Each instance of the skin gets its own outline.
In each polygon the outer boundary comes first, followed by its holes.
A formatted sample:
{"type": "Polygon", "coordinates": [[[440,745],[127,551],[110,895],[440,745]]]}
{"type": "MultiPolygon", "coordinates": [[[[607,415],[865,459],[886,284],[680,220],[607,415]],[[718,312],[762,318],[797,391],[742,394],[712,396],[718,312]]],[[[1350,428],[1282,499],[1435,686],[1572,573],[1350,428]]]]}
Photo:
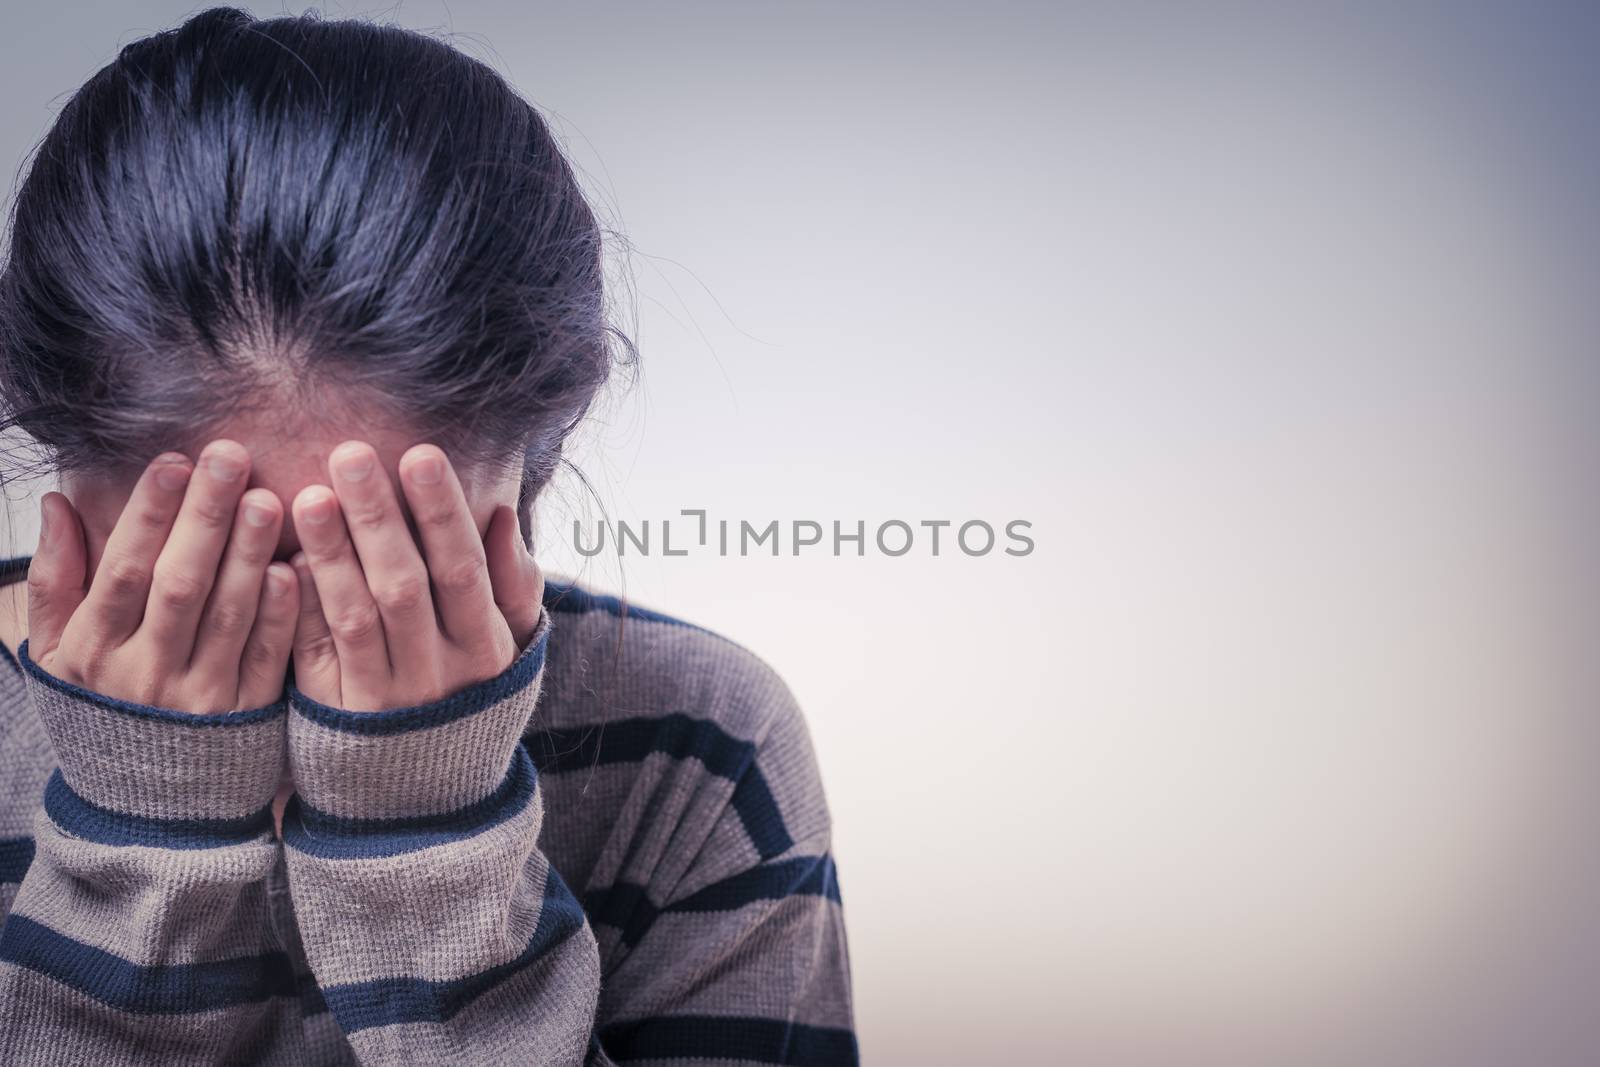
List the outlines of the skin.
{"type": "MultiPolygon", "coordinates": [[[[14,649],[27,636],[31,658],[51,674],[109,696],[202,715],[258,707],[278,699],[292,658],[296,685],[314,700],[353,711],[373,711],[430,702],[502,672],[526,645],[537,623],[544,578],[521,540],[515,508],[516,478],[478,479],[457,472],[439,447],[382,433],[329,443],[301,436],[284,448],[280,430],[254,450],[236,436],[213,439],[192,459],[179,452],[162,453],[126,486],[99,479],[69,479],[41,499],[43,531],[23,591],[12,585],[1,634],[14,649]],[[272,456],[269,463],[252,462],[258,451],[272,456]],[[26,594],[25,625],[17,601],[26,594]]],[[[287,779],[274,806],[278,817],[293,785],[287,779]]]]}

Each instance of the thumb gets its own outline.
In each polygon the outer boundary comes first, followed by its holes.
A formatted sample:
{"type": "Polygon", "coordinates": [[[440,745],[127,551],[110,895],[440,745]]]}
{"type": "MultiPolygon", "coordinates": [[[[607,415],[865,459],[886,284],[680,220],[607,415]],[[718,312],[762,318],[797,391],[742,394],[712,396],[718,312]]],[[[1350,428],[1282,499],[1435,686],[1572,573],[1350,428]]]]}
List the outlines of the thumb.
{"type": "Polygon", "coordinates": [[[516,510],[502,503],[495,509],[485,534],[485,553],[496,605],[505,617],[515,639],[519,651],[525,649],[535,630],[540,616],[544,582],[542,572],[522,541],[516,510]]]}
{"type": "Polygon", "coordinates": [[[28,568],[28,650],[30,658],[37,662],[59,645],[68,621],[86,596],[87,553],[84,533],[78,513],[64,494],[52,490],[42,496],[40,541],[28,568]]]}

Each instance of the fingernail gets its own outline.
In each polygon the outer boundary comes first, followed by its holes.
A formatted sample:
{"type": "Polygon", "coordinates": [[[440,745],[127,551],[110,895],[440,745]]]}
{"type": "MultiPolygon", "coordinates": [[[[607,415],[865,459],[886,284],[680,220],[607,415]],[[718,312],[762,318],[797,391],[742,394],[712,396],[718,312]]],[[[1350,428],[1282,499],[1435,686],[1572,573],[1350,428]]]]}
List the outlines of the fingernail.
{"type": "Polygon", "coordinates": [[[330,502],[325,498],[320,498],[309,502],[302,506],[300,516],[303,521],[314,524],[321,524],[326,522],[331,516],[332,507],[330,502]]]}
{"type": "Polygon", "coordinates": [[[189,479],[191,471],[186,462],[178,461],[169,461],[161,463],[156,474],[156,479],[159,486],[163,489],[173,491],[183,489],[189,479]]]}
{"type": "Polygon", "coordinates": [[[48,542],[50,529],[49,508],[41,506],[40,532],[39,545],[41,548],[48,542]]]}
{"type": "Polygon", "coordinates": [[[369,475],[373,466],[373,458],[371,452],[361,451],[341,456],[336,465],[339,473],[343,478],[349,481],[361,481],[369,475]]]}
{"type": "Polygon", "coordinates": [[[246,522],[255,527],[264,527],[270,524],[275,516],[271,509],[253,503],[245,505],[244,514],[246,522]]]}
{"type": "Polygon", "coordinates": [[[287,595],[290,590],[292,583],[291,579],[276,570],[269,570],[268,574],[269,592],[275,597],[281,597],[287,595]]]}
{"type": "Polygon", "coordinates": [[[224,482],[231,482],[242,472],[242,465],[224,456],[218,455],[210,455],[205,460],[207,472],[215,479],[224,482]]]}
{"type": "Polygon", "coordinates": [[[420,485],[429,485],[438,483],[442,480],[443,470],[442,464],[438,457],[428,456],[416,461],[410,468],[413,482],[420,485]]]}

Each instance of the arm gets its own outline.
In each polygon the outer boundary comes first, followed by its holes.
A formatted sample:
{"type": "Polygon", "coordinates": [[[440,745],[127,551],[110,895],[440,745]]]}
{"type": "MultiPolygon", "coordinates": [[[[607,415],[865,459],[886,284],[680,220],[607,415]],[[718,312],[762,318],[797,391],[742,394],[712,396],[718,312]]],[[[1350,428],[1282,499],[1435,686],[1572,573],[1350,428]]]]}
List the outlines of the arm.
{"type": "Polygon", "coordinates": [[[549,627],[543,616],[534,637],[506,670],[444,699],[408,708],[366,713],[332,708],[291,687],[290,757],[298,792],[285,814],[284,831],[291,890],[311,966],[328,1007],[364,1063],[578,1064],[588,1045],[599,989],[597,945],[577,901],[536,844],[543,814],[535,767],[518,741],[537,701],[549,627]]]}
{"type": "MultiPolygon", "coordinates": [[[[678,626],[640,635],[654,657],[668,657],[691,677],[693,714],[610,721],[603,730],[529,734],[529,742],[550,777],[569,770],[588,776],[597,764],[628,764],[635,794],[675,797],[670,806],[684,812],[671,831],[671,850],[631,845],[617,851],[621,866],[584,899],[606,960],[596,1046],[589,1067],[662,1060],[710,1067],[732,1061],[748,1064],[852,1065],[858,1062],[844,916],[831,850],[831,821],[806,724],[789,690],[771,669],[737,646],[715,637],[697,643],[678,626]]],[[[647,832],[625,818],[614,832],[619,839],[647,832]]]]}
{"type": "Polygon", "coordinates": [[[432,705],[373,714],[332,709],[291,690],[290,748],[301,792],[284,822],[291,883],[312,963],[329,1007],[364,1061],[612,1065],[660,1059],[696,1064],[745,1063],[847,1065],[857,1063],[843,915],[830,849],[831,825],[806,727],[786,688],[766,669],[753,672],[741,651],[694,667],[739,674],[737,709],[717,708],[721,718],[646,717],[570,734],[538,724],[535,707],[550,623],[546,614],[534,640],[506,673],[432,705]],[[608,763],[638,763],[636,783],[646,796],[670,781],[672,821],[615,828],[621,834],[671,838],[627,845],[629,874],[579,905],[535,843],[542,809],[531,752],[550,773],[608,763]],[[688,757],[686,766],[648,755],[688,757]],[[608,947],[602,981],[598,944],[608,947]]]}
{"type": "Polygon", "coordinates": [[[415,445],[399,458],[396,473],[421,541],[414,540],[391,482],[370,445],[353,440],[337,447],[329,458],[330,487],[309,485],[292,503],[303,550],[292,560],[301,583],[289,730],[290,765],[298,792],[283,820],[290,887],[308,959],[328,1008],[358,1055],[368,1063],[579,1064],[588,1044],[599,987],[598,950],[576,900],[536,845],[543,811],[534,766],[519,742],[538,696],[550,624],[539,605],[543,579],[520,537],[514,509],[501,503],[479,530],[454,469],[436,445],[415,445]]]}
{"type": "Polygon", "coordinates": [[[302,490],[293,504],[303,552],[293,560],[301,581],[289,731],[290,763],[299,794],[283,823],[291,889],[308,957],[329,1009],[359,1055],[368,1062],[600,1064],[660,1056],[761,1062],[854,1063],[842,929],[827,851],[829,830],[815,767],[798,713],[782,686],[752,693],[739,677],[729,709],[752,720],[759,743],[712,737],[711,784],[690,798],[673,797],[637,850],[641,863],[665,850],[684,877],[659,891],[663,912],[608,995],[608,1028],[593,1030],[601,985],[599,946],[579,904],[537,845],[544,810],[535,765],[524,745],[539,690],[550,623],[541,603],[542,576],[520,540],[513,509],[499,505],[484,530],[476,529],[453,470],[433,445],[416,445],[398,460],[398,478],[422,542],[415,543],[369,445],[348,441],[329,458],[331,483],[302,490]]]}
{"type": "Polygon", "coordinates": [[[270,925],[265,882],[277,859],[269,807],[284,765],[286,737],[282,677],[295,624],[293,572],[269,565],[282,509],[266,490],[244,491],[247,454],[229,441],[206,450],[207,474],[190,481],[187,459],[160,456],[139,479],[106,542],[98,569],[88,575],[85,531],[75,510],[62,494],[45,494],[43,533],[28,573],[30,634],[17,650],[26,696],[57,760],[34,819],[35,852],[0,928],[0,1060],[6,1063],[213,1064],[293,1053],[299,1029],[296,976],[270,925]]]}
{"type": "Polygon", "coordinates": [[[252,1059],[270,1046],[286,1012],[298,1016],[295,975],[266,920],[265,881],[278,857],[269,808],[284,760],[285,704],[209,717],[115,700],[58,679],[34,663],[25,640],[18,655],[30,696],[60,757],[35,820],[35,852],[0,932],[0,1063],[215,1064],[252,1059]]]}

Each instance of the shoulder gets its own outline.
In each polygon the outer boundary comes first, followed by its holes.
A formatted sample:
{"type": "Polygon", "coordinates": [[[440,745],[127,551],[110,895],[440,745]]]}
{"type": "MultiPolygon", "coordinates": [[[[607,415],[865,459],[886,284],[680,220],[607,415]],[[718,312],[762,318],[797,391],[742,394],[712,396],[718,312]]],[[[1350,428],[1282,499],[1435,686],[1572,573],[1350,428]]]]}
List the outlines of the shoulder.
{"type": "Polygon", "coordinates": [[[658,755],[674,763],[689,761],[727,784],[753,835],[771,826],[770,839],[757,842],[761,852],[782,851],[787,842],[826,828],[828,817],[815,755],[805,719],[791,689],[771,664],[739,643],[690,621],[567,581],[549,579],[543,601],[552,623],[545,678],[529,743],[540,763],[556,769],[642,762],[658,755]],[[760,815],[770,805],[771,820],[760,815]]]}
{"type": "Polygon", "coordinates": [[[754,742],[800,714],[791,690],[773,666],[743,645],[690,621],[567,581],[549,580],[543,601],[552,623],[547,682],[557,690],[563,714],[613,718],[677,713],[712,721],[732,735],[754,742]]]}

